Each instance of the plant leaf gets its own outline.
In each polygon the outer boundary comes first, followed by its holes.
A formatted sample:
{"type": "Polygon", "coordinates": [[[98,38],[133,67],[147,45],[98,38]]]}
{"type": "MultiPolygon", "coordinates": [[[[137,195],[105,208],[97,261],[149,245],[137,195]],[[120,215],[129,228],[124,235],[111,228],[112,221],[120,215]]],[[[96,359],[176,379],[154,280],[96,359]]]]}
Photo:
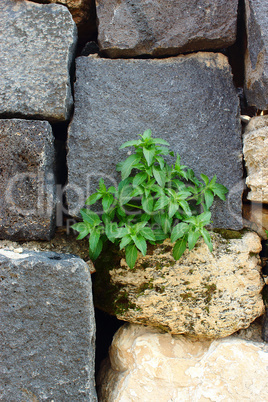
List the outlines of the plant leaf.
{"type": "Polygon", "coordinates": [[[155,148],[151,147],[153,148],[143,148],[143,153],[149,167],[152,163],[155,155],[155,148]]]}
{"type": "Polygon", "coordinates": [[[189,231],[188,236],[188,246],[189,250],[192,250],[198,240],[200,236],[200,232],[198,230],[196,231],[189,231]]]}
{"type": "Polygon", "coordinates": [[[140,161],[140,157],[136,154],[132,154],[134,155],[131,155],[125,160],[121,166],[121,170],[122,180],[126,179],[130,174],[135,165],[136,164],[140,161]]]}
{"type": "Polygon", "coordinates": [[[120,250],[121,250],[127,246],[132,240],[131,236],[130,235],[126,235],[128,236],[123,237],[120,243],[120,250]]]}
{"type": "Polygon", "coordinates": [[[163,187],[165,186],[166,174],[164,170],[161,170],[161,168],[156,166],[153,166],[153,174],[156,180],[159,185],[159,186],[163,187]]]}
{"type": "Polygon", "coordinates": [[[189,229],[189,225],[188,224],[184,222],[181,222],[175,226],[172,231],[171,236],[171,242],[175,242],[178,239],[182,237],[186,234],[189,229]]]}
{"type": "Polygon", "coordinates": [[[102,203],[102,204],[104,212],[107,212],[112,204],[114,200],[113,196],[111,194],[107,193],[106,194],[103,198],[102,203]]]}
{"type": "Polygon", "coordinates": [[[132,146],[136,146],[140,145],[141,141],[142,140],[132,140],[128,141],[122,144],[119,149],[121,149],[132,146]]]}
{"type": "Polygon", "coordinates": [[[187,241],[185,237],[184,237],[180,239],[175,243],[173,250],[173,256],[175,260],[179,260],[182,255],[186,249],[187,247],[187,241]]]}
{"type": "Polygon", "coordinates": [[[77,240],[80,240],[86,237],[89,233],[91,229],[90,225],[89,225],[84,222],[80,222],[71,226],[71,228],[79,232],[79,235],[77,236],[77,240]]]}
{"type": "Polygon", "coordinates": [[[85,203],[85,205],[92,205],[98,201],[102,196],[100,193],[95,193],[93,194],[87,198],[87,199],[85,203]]]}
{"type": "Polygon", "coordinates": [[[100,231],[96,228],[95,228],[91,231],[89,239],[89,245],[92,252],[94,253],[100,238],[100,231]]]}
{"type": "Polygon", "coordinates": [[[125,248],[126,258],[126,262],[130,269],[134,269],[133,268],[137,259],[138,254],[136,246],[133,244],[129,245],[128,244],[125,248]]]}
{"type": "Polygon", "coordinates": [[[213,250],[213,244],[212,244],[210,236],[208,231],[204,228],[203,227],[200,231],[203,238],[211,253],[213,250]]]}
{"type": "Polygon", "coordinates": [[[94,212],[88,209],[81,209],[80,212],[84,221],[89,223],[89,224],[93,226],[97,225],[101,223],[101,221],[98,215],[94,212]]]}
{"type": "Polygon", "coordinates": [[[89,248],[89,255],[90,257],[93,261],[97,259],[101,252],[103,247],[103,242],[101,238],[100,238],[96,246],[94,251],[91,250],[90,245],[89,248]]]}
{"type": "Polygon", "coordinates": [[[204,191],[205,203],[207,208],[209,209],[213,203],[214,199],[214,196],[211,190],[207,189],[204,191]]]}
{"type": "Polygon", "coordinates": [[[133,187],[137,187],[138,186],[145,181],[147,177],[147,173],[145,172],[140,172],[134,177],[133,182],[133,187]]]}
{"type": "Polygon", "coordinates": [[[148,240],[154,241],[156,240],[155,237],[154,233],[152,229],[148,227],[145,227],[141,229],[140,232],[141,235],[148,240]]]}
{"type": "Polygon", "coordinates": [[[139,234],[131,236],[137,248],[141,251],[144,256],[146,255],[147,247],[147,246],[146,242],[144,238],[141,234],[139,234]]]}

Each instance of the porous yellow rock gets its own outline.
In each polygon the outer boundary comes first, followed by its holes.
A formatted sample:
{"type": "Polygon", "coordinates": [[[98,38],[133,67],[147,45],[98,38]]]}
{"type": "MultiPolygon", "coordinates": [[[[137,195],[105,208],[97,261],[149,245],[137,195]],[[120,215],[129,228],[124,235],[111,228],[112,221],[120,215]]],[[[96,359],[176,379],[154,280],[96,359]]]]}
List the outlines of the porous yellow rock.
{"type": "Polygon", "coordinates": [[[247,232],[241,235],[239,232],[225,231],[224,235],[242,237],[240,238],[225,238],[219,233],[211,233],[214,248],[211,254],[204,242],[200,241],[193,250],[185,252],[179,261],[175,261],[172,255],[172,245],[167,241],[157,247],[152,254],[139,258],[133,270],[129,269],[124,260],[121,260],[121,265],[109,271],[109,291],[103,275],[99,291],[95,291],[95,302],[98,307],[105,309],[101,304],[101,299],[104,295],[112,297],[105,306],[113,306],[114,312],[118,318],[132,323],[143,324],[161,328],[173,334],[187,334],[199,337],[214,338],[225,337],[240,329],[248,327],[253,320],[264,313],[264,304],[260,293],[264,283],[260,273],[261,268],[258,254],[262,248],[259,236],[253,232],[247,232]]]}
{"type": "Polygon", "coordinates": [[[243,140],[243,150],[247,174],[246,183],[250,190],[247,197],[249,200],[268,204],[268,162],[267,164],[268,156],[268,115],[254,117],[252,118],[246,128],[243,140]]]}

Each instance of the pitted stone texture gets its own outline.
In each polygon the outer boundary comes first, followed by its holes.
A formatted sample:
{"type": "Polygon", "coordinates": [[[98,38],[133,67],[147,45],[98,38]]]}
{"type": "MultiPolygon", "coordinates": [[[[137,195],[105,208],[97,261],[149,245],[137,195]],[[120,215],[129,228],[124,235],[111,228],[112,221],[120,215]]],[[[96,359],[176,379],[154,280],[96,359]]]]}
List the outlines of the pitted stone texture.
{"type": "Polygon", "coordinates": [[[97,29],[96,24],[96,13],[94,0],[30,0],[34,2],[46,4],[47,3],[54,3],[61,4],[67,6],[75,22],[78,29],[79,35],[79,40],[87,39],[87,41],[94,34],[95,34],[97,29]]]}
{"type": "Polygon", "coordinates": [[[0,239],[21,240],[47,240],[51,238],[54,232],[55,224],[55,207],[56,203],[55,190],[54,165],[55,160],[54,139],[52,133],[52,129],[49,123],[45,121],[37,121],[14,119],[0,120],[0,239]]]}
{"type": "MultiPolygon", "coordinates": [[[[264,283],[260,273],[261,269],[258,254],[261,250],[261,242],[257,234],[253,232],[247,232],[238,239],[226,239],[217,233],[211,233],[213,244],[213,250],[212,254],[201,240],[193,250],[185,252],[178,262],[173,259],[171,244],[167,241],[155,248],[153,254],[139,257],[133,270],[129,269],[123,258],[121,264],[110,270],[108,276],[103,273],[110,268],[105,260],[102,272],[96,265],[96,281],[94,285],[95,299],[96,306],[116,315],[118,319],[134,323],[158,327],[174,334],[186,334],[199,337],[216,338],[228,336],[240,329],[248,327],[255,319],[264,313],[264,306],[261,293],[264,283]]],[[[235,236],[232,232],[226,231],[225,236],[235,236]]],[[[235,237],[240,234],[236,232],[235,237]]]]}
{"type": "Polygon", "coordinates": [[[268,204],[268,114],[263,116],[253,117],[250,121],[246,128],[243,140],[243,150],[247,174],[246,183],[250,191],[247,197],[250,200],[268,204]]]}
{"type": "Polygon", "coordinates": [[[249,105],[255,106],[259,109],[264,110],[268,109],[268,25],[267,21],[268,9],[268,5],[267,1],[259,0],[245,0],[246,15],[247,47],[245,54],[245,90],[247,101],[249,105]]]}
{"type": "Polygon", "coordinates": [[[146,54],[157,56],[167,56],[188,52],[226,47],[234,43],[236,36],[236,25],[238,0],[217,1],[213,0],[203,1],[198,4],[183,0],[173,0],[166,2],[159,0],[153,2],[148,0],[134,1],[124,0],[120,1],[114,0],[97,0],[97,13],[99,24],[99,39],[100,48],[110,57],[130,57],[146,54]]]}
{"type": "Polygon", "coordinates": [[[69,184],[67,192],[67,199],[71,215],[77,216],[88,195],[95,191],[95,184],[102,176],[107,183],[115,185],[119,182],[119,176],[116,172],[116,164],[126,158],[128,150],[118,150],[123,142],[137,138],[138,134],[150,128],[154,137],[161,137],[169,142],[173,151],[181,155],[182,162],[194,170],[197,175],[204,173],[211,178],[216,174],[219,182],[229,189],[228,202],[216,200],[213,215],[214,226],[237,229],[242,229],[241,198],[243,192],[241,131],[239,119],[239,103],[233,84],[231,71],[226,57],[221,54],[207,53],[198,54],[158,60],[112,60],[93,57],[81,57],[77,59],[75,91],[75,111],[69,132],[67,161],[68,161],[69,184]]]}
{"type": "Polygon", "coordinates": [[[22,253],[1,249],[0,253],[1,287],[1,340],[0,344],[1,358],[0,393],[4,401],[96,401],[94,382],[94,356],[95,326],[90,274],[86,263],[79,258],[72,255],[59,254],[50,252],[34,252],[26,251],[22,253]]]}
{"type": "Polygon", "coordinates": [[[226,401],[230,402],[245,401],[266,401],[268,390],[267,376],[268,364],[268,345],[263,342],[256,342],[235,337],[228,337],[224,339],[208,342],[202,341],[195,341],[183,336],[173,337],[168,334],[162,334],[152,329],[134,325],[125,325],[119,329],[114,338],[110,351],[110,359],[104,364],[99,376],[99,400],[107,402],[134,402],[138,401],[189,402],[226,401]]]}
{"type": "Polygon", "coordinates": [[[74,55],[77,33],[75,24],[67,8],[61,5],[49,4],[42,5],[24,1],[1,0],[0,7],[0,93],[0,115],[7,117],[25,117],[46,119],[52,122],[65,120],[69,118],[72,107],[72,98],[69,72],[74,55]]]}

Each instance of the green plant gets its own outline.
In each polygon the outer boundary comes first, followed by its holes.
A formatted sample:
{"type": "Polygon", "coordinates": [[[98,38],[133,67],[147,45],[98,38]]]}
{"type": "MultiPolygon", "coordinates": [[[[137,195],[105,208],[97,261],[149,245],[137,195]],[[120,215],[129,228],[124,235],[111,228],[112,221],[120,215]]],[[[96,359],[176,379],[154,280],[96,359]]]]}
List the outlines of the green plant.
{"type": "Polygon", "coordinates": [[[155,244],[169,237],[174,244],[173,255],[177,261],[187,248],[192,249],[201,235],[211,252],[212,245],[209,233],[205,227],[211,223],[211,214],[210,209],[216,196],[225,201],[226,188],[216,182],[216,175],[211,180],[205,175],[200,173],[201,181],[195,176],[194,171],[181,164],[179,155],[177,155],[175,165],[169,166],[162,156],[175,156],[168,148],[168,142],[160,138],[152,138],[150,130],[146,130],[139,139],[126,142],[119,148],[134,147],[135,152],[117,165],[117,170],[121,172],[122,180],[116,189],[113,185],[107,189],[103,179],[99,180],[99,189],[86,200],[88,207],[101,201],[103,212],[101,216],[86,207],[80,210],[83,222],[76,223],[71,227],[80,233],[76,239],[81,239],[89,235],[89,254],[93,260],[97,258],[102,250],[103,243],[107,240],[119,245],[120,249],[124,249],[128,266],[133,269],[139,251],[146,256],[147,242],[155,244]]]}

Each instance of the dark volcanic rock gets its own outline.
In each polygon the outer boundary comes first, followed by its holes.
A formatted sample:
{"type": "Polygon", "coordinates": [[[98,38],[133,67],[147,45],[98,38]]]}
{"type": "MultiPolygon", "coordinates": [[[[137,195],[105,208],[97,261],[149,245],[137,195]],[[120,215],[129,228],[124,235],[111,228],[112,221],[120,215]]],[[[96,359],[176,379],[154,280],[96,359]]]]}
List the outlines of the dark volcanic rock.
{"type": "Polygon", "coordinates": [[[268,16],[268,2],[261,0],[245,0],[246,8],[246,18],[247,40],[247,47],[245,55],[245,89],[247,100],[249,105],[255,106],[259,109],[264,110],[268,109],[268,16]]]}
{"type": "Polygon", "coordinates": [[[14,240],[33,240],[37,239],[46,240],[50,239],[54,232],[55,220],[55,206],[56,202],[55,193],[54,165],[55,155],[51,125],[45,121],[35,121],[15,119],[8,120],[0,120],[0,238],[14,240]]]}
{"type": "Polygon", "coordinates": [[[62,121],[69,118],[72,107],[72,98],[69,71],[74,57],[74,53],[77,36],[77,29],[67,8],[61,5],[50,4],[42,5],[24,1],[1,0],[0,9],[0,115],[4,116],[17,117],[25,116],[33,118],[40,118],[52,121],[62,121]]]}
{"type": "Polygon", "coordinates": [[[1,291],[1,333],[0,337],[1,363],[0,388],[1,400],[6,401],[96,401],[94,382],[94,359],[95,325],[91,285],[91,279],[87,264],[79,258],[72,255],[59,254],[50,252],[30,252],[16,253],[9,250],[0,249],[1,291]]]}
{"type": "Polygon", "coordinates": [[[160,0],[151,1],[107,0],[98,0],[97,9],[100,48],[110,57],[131,57],[143,54],[151,54],[155,56],[172,55],[206,49],[215,49],[229,46],[236,40],[236,25],[238,0],[213,0],[194,2],[182,0],[172,0],[167,2],[160,0]]]}
{"type": "Polygon", "coordinates": [[[228,202],[224,203],[218,200],[213,214],[214,226],[237,229],[242,228],[241,199],[243,189],[242,172],[242,163],[241,132],[239,120],[239,104],[227,59],[222,54],[204,53],[198,54],[158,60],[110,60],[93,57],[81,57],[77,59],[77,80],[75,85],[76,103],[74,118],[70,127],[68,143],[68,162],[69,182],[67,197],[71,214],[77,215],[87,196],[95,190],[93,183],[103,177],[109,183],[118,184],[118,178],[115,174],[116,164],[126,157],[128,149],[119,151],[119,146],[124,142],[135,138],[146,129],[151,128],[153,136],[167,139],[173,151],[181,155],[183,163],[194,169],[197,175],[203,173],[211,177],[216,174],[219,182],[225,185],[229,190],[228,202]]]}

